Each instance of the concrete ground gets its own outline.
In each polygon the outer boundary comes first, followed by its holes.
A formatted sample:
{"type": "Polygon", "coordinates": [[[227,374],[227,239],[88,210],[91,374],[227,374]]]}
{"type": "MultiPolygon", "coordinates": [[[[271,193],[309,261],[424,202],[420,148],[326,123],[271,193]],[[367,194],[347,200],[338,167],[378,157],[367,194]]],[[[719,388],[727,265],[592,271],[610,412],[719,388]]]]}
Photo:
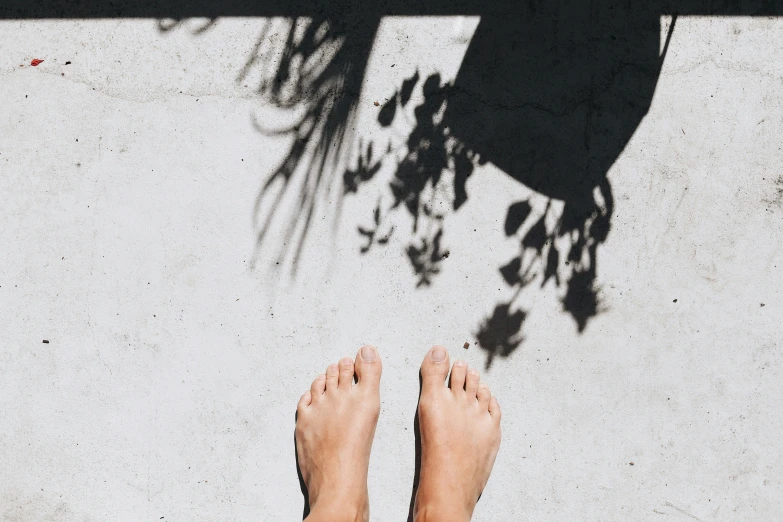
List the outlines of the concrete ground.
{"type": "MultiPolygon", "coordinates": [[[[468,199],[455,210],[436,189],[428,197],[443,218],[426,220],[414,234],[409,214],[377,220],[386,244],[363,251],[377,205],[382,214],[387,206],[389,180],[405,153],[405,124],[378,125],[379,112],[417,70],[421,79],[438,72],[443,83],[456,79],[478,18],[384,18],[373,41],[349,144],[385,143],[404,149],[398,156],[386,154],[377,175],[344,198],[339,187],[310,207],[297,207],[299,192],[262,192],[293,144],[291,134],[268,132],[299,117],[257,94],[263,66],[252,57],[280,35],[259,18],[180,22],[146,19],[0,21],[0,520],[294,520],[302,514],[302,499],[293,456],[294,403],[319,371],[368,342],[378,346],[384,360],[382,409],[371,463],[369,488],[373,521],[405,520],[414,474],[414,415],[423,352],[434,342],[481,369],[504,409],[502,449],[474,520],[783,520],[783,19],[680,17],[648,113],[608,172],[614,200],[611,231],[596,249],[597,308],[582,331],[564,308],[565,282],[552,278],[542,287],[543,270],[531,284],[509,283],[500,267],[519,254],[521,233],[505,233],[509,205],[526,198],[535,216],[559,211],[492,163],[478,164],[466,184],[468,199]],[[408,261],[424,227],[441,227],[440,250],[429,285],[408,261]],[[523,326],[495,347],[488,319],[501,303],[525,312],[523,326]]],[[[427,105],[420,83],[413,86],[407,121],[414,121],[413,105],[427,105]]]]}

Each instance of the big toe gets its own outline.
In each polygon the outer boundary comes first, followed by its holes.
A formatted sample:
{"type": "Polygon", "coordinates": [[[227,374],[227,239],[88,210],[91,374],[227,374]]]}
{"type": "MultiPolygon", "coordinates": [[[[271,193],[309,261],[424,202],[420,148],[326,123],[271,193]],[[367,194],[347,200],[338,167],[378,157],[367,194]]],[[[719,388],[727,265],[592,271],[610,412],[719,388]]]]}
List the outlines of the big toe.
{"type": "Polygon", "coordinates": [[[357,386],[361,389],[378,391],[382,368],[380,357],[376,348],[370,345],[365,345],[359,351],[356,357],[354,366],[357,379],[357,386]]]}
{"type": "Polygon", "coordinates": [[[444,387],[445,378],[449,370],[449,356],[447,351],[443,346],[435,345],[428,352],[424,359],[420,370],[422,381],[422,388],[432,388],[437,386],[444,387]]]}

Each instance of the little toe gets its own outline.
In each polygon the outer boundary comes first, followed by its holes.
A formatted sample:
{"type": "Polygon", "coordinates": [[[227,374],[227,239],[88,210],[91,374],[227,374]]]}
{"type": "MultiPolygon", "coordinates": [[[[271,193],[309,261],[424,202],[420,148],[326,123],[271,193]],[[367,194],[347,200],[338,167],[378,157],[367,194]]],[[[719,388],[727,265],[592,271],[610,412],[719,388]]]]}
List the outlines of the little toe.
{"type": "Polygon", "coordinates": [[[493,396],[489,403],[489,412],[491,416],[499,422],[502,415],[501,413],[500,406],[496,398],[493,396]]]}
{"type": "Polygon", "coordinates": [[[382,364],[377,350],[374,346],[366,345],[361,348],[357,354],[354,366],[354,370],[357,377],[357,386],[364,390],[378,392],[382,370],[382,364]]]}
{"type": "Polygon", "coordinates": [[[354,377],[354,361],[348,357],[344,357],[339,361],[339,366],[338,389],[343,390],[350,390],[352,386],[354,377]]]}
{"type": "Polygon", "coordinates": [[[453,393],[464,394],[466,373],[468,368],[466,362],[462,360],[457,360],[452,367],[450,378],[450,388],[453,393]]]}
{"type": "Polygon", "coordinates": [[[479,406],[482,411],[488,411],[491,395],[490,389],[488,385],[484,383],[480,383],[478,388],[477,397],[479,406]]]}
{"type": "Polygon", "coordinates": [[[422,387],[424,390],[439,387],[444,387],[444,382],[449,370],[449,356],[447,351],[443,346],[435,345],[429,350],[422,363],[420,372],[422,380],[422,387]]]}
{"type": "Polygon", "coordinates": [[[316,400],[320,398],[324,394],[326,387],[326,376],[323,374],[321,374],[312,382],[311,387],[311,393],[312,397],[311,400],[316,400]]]}
{"type": "Polygon", "coordinates": [[[298,402],[297,407],[297,411],[300,413],[310,405],[312,401],[312,394],[310,389],[303,394],[298,402]]]}
{"type": "Polygon", "coordinates": [[[337,388],[339,376],[339,369],[337,364],[332,364],[327,367],[326,374],[326,392],[335,391],[337,388]]]}
{"type": "Polygon", "coordinates": [[[470,399],[476,399],[480,380],[480,375],[477,369],[469,369],[466,377],[465,390],[466,396],[470,399]]]}

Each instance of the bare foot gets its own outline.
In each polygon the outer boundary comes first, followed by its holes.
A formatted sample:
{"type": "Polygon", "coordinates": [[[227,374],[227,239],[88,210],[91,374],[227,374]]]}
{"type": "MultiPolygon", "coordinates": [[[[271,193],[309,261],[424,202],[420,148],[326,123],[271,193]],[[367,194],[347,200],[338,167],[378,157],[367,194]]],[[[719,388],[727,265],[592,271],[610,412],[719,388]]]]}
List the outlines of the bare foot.
{"type": "Polygon", "coordinates": [[[369,517],[369,503],[367,489],[367,478],[370,453],[380,409],[379,383],[382,367],[376,348],[364,345],[359,351],[355,361],[345,357],[337,364],[329,365],[325,375],[318,376],[297,404],[296,443],[299,466],[308,491],[311,511],[306,521],[367,521],[369,517]],[[354,374],[358,380],[354,386],[354,374]]]}
{"type": "Polygon", "coordinates": [[[419,484],[414,510],[414,518],[417,522],[436,521],[460,522],[470,520],[476,503],[488,480],[500,445],[501,435],[499,405],[486,384],[480,383],[479,372],[468,368],[464,361],[457,361],[452,369],[449,389],[443,384],[449,370],[449,353],[441,346],[434,346],[427,354],[421,366],[422,388],[419,403],[418,413],[421,442],[421,466],[419,484]]]}

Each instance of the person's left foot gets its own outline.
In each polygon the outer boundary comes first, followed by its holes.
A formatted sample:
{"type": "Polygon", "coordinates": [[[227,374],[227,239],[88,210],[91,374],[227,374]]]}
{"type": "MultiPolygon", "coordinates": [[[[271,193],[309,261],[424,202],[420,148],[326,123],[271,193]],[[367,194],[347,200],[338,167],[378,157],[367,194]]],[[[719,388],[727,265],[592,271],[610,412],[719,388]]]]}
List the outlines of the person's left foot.
{"type": "Polygon", "coordinates": [[[367,489],[367,478],[370,453],[380,409],[379,384],[382,366],[377,350],[371,346],[363,346],[354,361],[345,357],[337,364],[329,365],[325,375],[318,376],[297,404],[296,445],[299,466],[308,491],[311,513],[307,520],[352,521],[369,521],[369,503],[367,489]],[[358,382],[354,386],[354,374],[358,382]]]}

